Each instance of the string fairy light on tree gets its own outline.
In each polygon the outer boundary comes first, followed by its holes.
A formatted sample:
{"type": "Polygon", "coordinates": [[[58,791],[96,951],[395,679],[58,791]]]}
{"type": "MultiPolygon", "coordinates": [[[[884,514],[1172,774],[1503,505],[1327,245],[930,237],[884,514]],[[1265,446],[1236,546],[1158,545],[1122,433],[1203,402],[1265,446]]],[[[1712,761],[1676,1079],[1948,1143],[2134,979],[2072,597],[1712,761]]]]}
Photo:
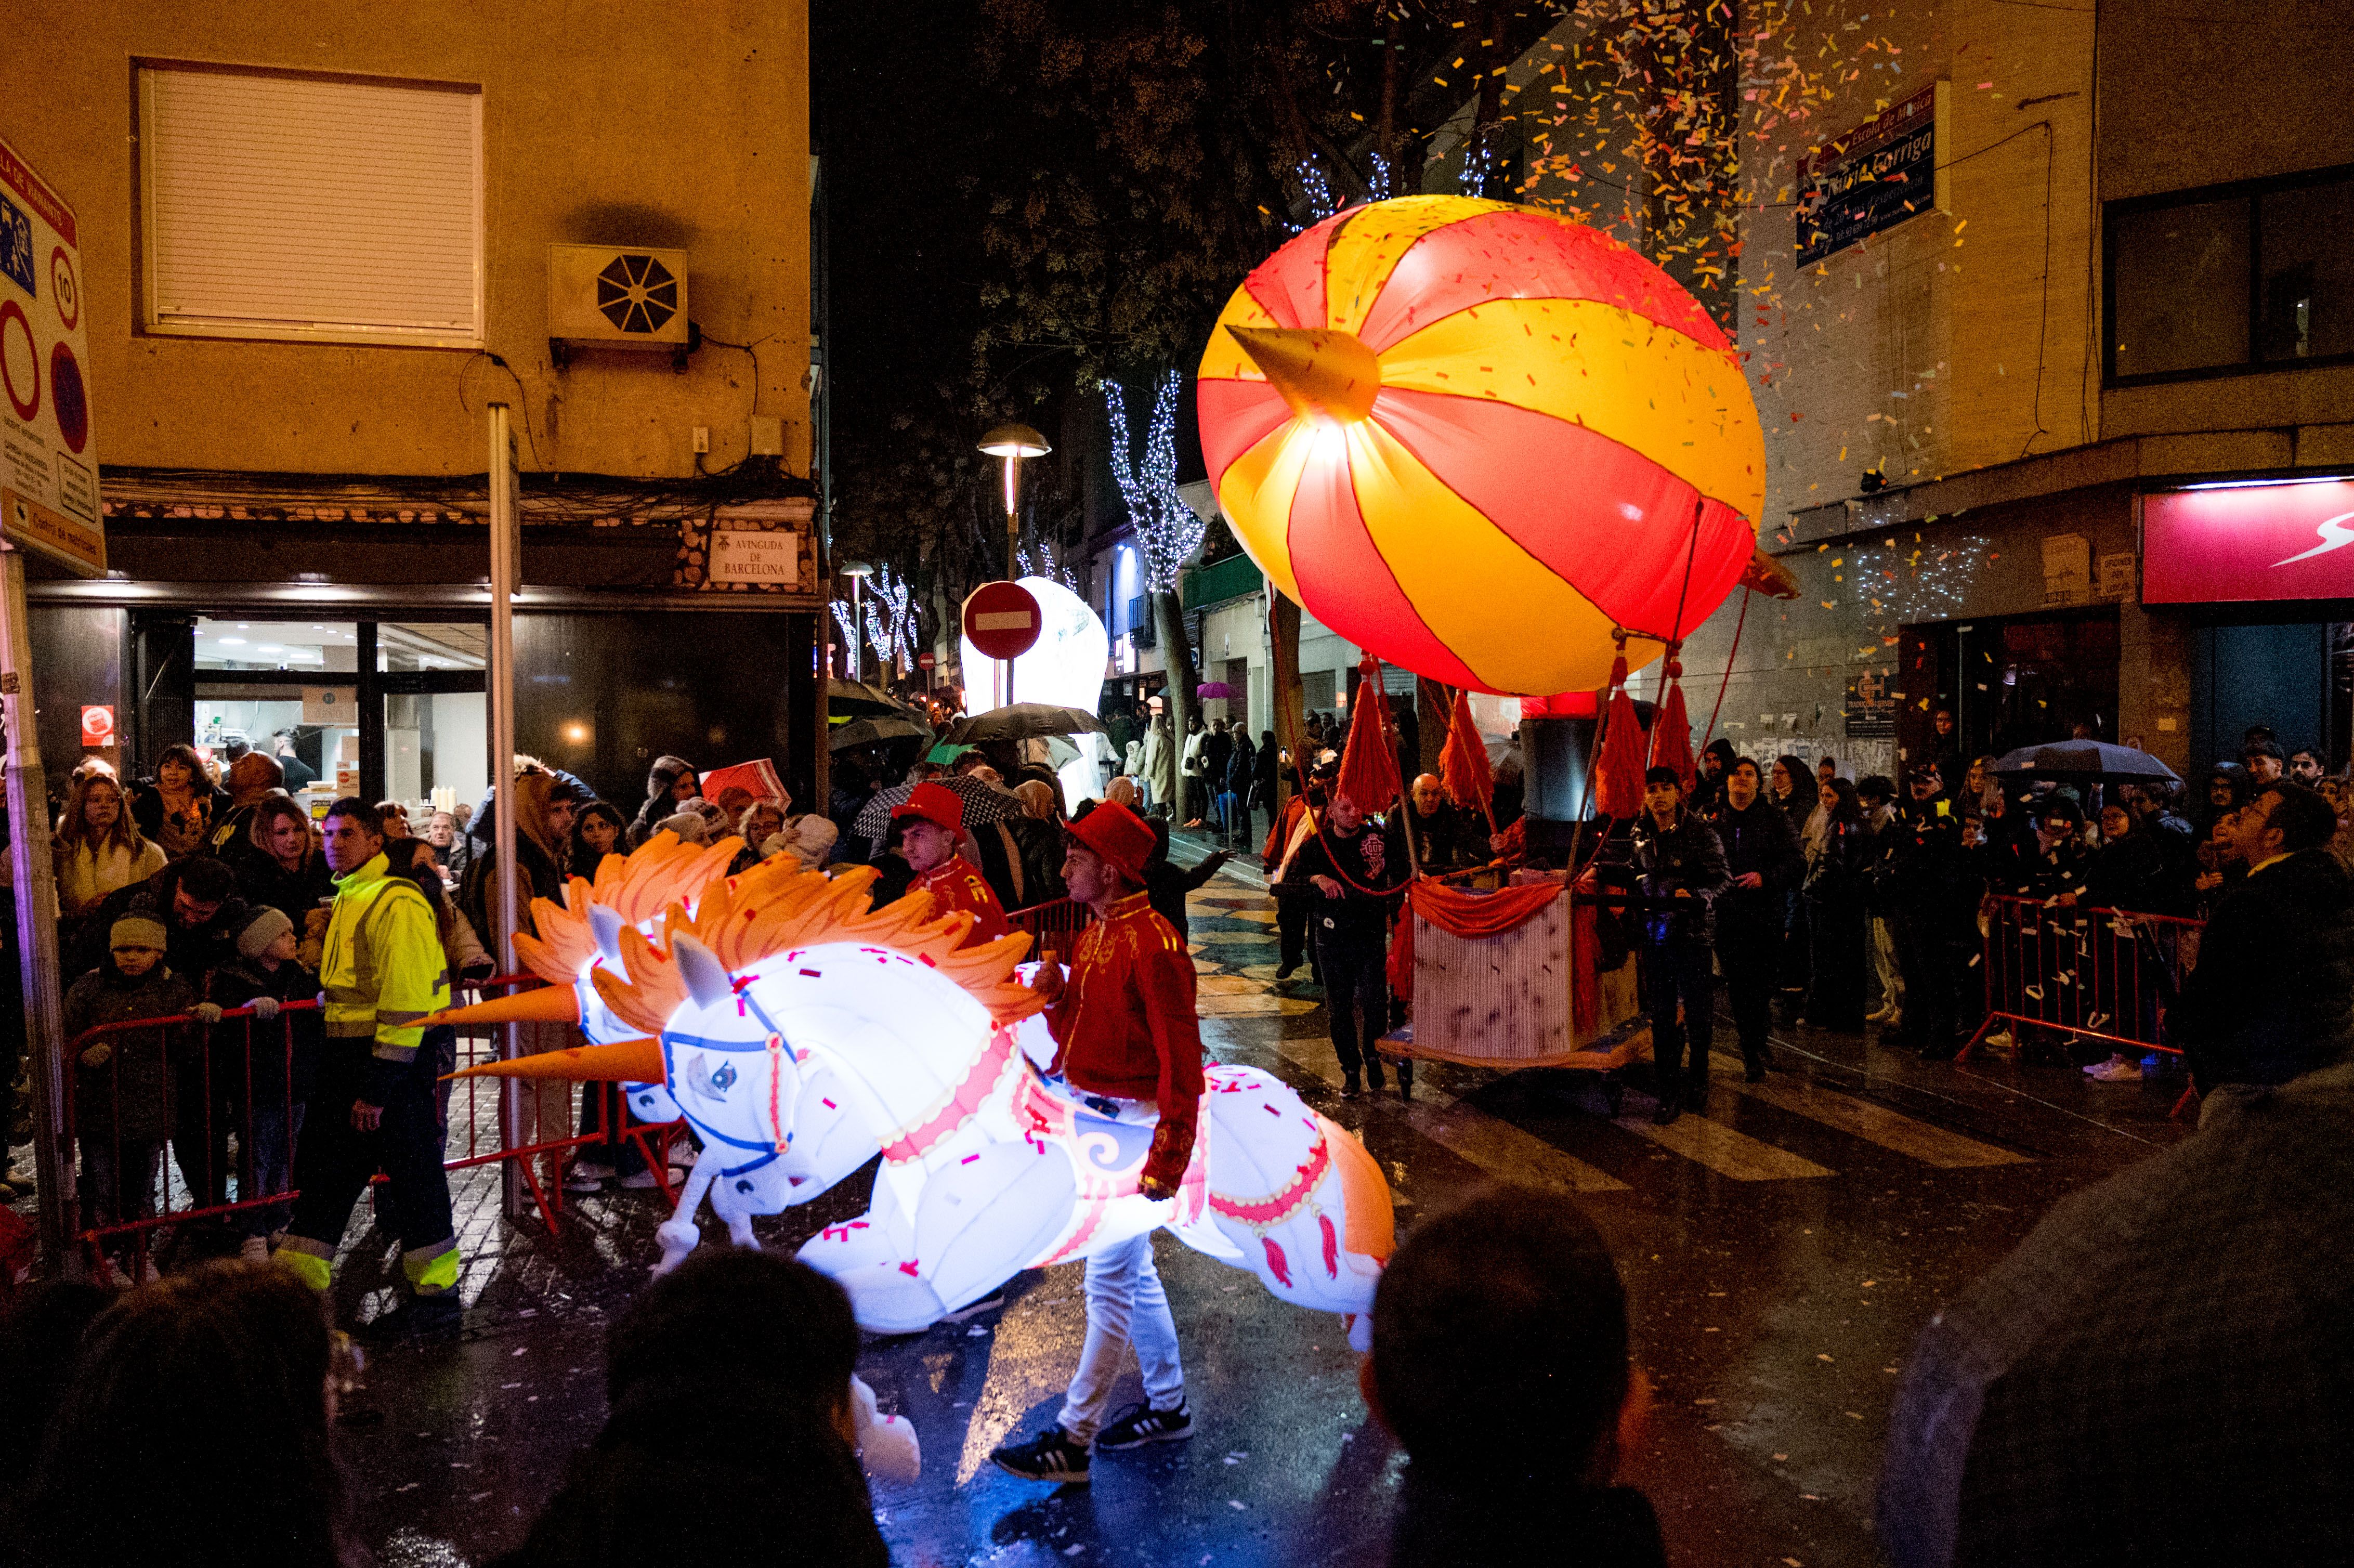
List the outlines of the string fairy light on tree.
{"type": "Polygon", "coordinates": [[[918,639],[919,609],[915,602],[911,584],[886,564],[880,566],[870,586],[870,611],[879,604],[881,633],[877,644],[878,651],[897,661],[903,669],[914,664],[918,639]]]}
{"type": "Polygon", "coordinates": [[[1173,731],[1182,736],[1196,710],[1197,668],[1176,588],[1182,566],[1201,546],[1207,525],[1178,492],[1175,425],[1181,397],[1181,377],[1173,369],[1160,378],[1140,461],[1132,453],[1131,429],[1123,389],[1112,380],[1099,382],[1110,426],[1110,465],[1136,537],[1169,683],[1173,731]]]}
{"type": "Polygon", "coordinates": [[[830,607],[841,634],[841,645],[843,651],[846,673],[849,678],[854,680],[860,677],[860,665],[863,662],[859,630],[854,611],[847,600],[837,598],[830,600],[830,607]]]}

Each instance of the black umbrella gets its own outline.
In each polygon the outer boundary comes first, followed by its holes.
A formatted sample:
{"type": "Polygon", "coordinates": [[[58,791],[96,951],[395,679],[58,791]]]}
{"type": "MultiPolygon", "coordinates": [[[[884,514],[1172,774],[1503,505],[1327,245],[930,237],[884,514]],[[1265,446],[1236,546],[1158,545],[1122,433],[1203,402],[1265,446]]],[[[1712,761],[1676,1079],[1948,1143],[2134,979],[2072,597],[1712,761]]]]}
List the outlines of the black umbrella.
{"type": "Polygon", "coordinates": [[[900,739],[928,740],[930,731],[913,719],[886,715],[854,719],[833,727],[829,736],[829,750],[839,751],[900,739]]]}
{"type": "MultiPolygon", "coordinates": [[[[942,777],[936,780],[959,795],[964,803],[964,825],[969,829],[1024,816],[1024,803],[1012,792],[969,775],[942,777]]],[[[904,783],[882,790],[860,810],[853,824],[853,833],[878,842],[888,832],[892,809],[907,801],[916,786],[904,783]]]]}
{"type": "Polygon", "coordinates": [[[1076,707],[1031,703],[1019,703],[958,720],[939,738],[942,744],[967,745],[1106,732],[1103,725],[1096,715],[1076,707]]]}
{"type": "Polygon", "coordinates": [[[864,683],[834,678],[828,681],[828,712],[832,715],[880,715],[903,717],[908,711],[905,705],[876,686],[864,683]]]}
{"type": "Polygon", "coordinates": [[[2158,759],[2138,749],[2085,739],[2074,739],[2012,750],[1998,760],[1994,769],[1999,775],[2026,776],[2067,780],[2143,781],[2180,782],[2179,776],[2158,759]]]}

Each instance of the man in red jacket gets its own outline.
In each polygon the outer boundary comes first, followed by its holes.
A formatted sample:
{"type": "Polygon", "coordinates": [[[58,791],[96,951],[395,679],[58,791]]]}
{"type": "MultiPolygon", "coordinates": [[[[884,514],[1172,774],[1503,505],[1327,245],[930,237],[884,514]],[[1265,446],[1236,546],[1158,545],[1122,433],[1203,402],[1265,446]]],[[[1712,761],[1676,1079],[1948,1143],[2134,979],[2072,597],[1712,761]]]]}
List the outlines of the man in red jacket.
{"type": "MultiPolygon", "coordinates": [[[[1145,1101],[1157,1107],[1158,1120],[1138,1184],[1140,1194],[1154,1201],[1173,1198],[1192,1154],[1204,1081],[1193,962],[1174,928],[1150,908],[1143,875],[1156,840],[1150,827],[1125,807],[1108,802],[1072,824],[1064,875],[1071,897],[1090,906],[1096,919],[1079,938],[1068,982],[1052,964],[1042,968],[1034,985],[1052,999],[1045,1017],[1059,1051],[1055,1070],[1096,1108],[1114,1117],[1145,1101]]],[[[1014,1476],[1062,1484],[1087,1481],[1090,1444],[1110,1452],[1192,1436],[1175,1330],[1147,1232],[1089,1255],[1086,1268],[1087,1331],[1081,1359],[1057,1424],[1027,1442],[1000,1446],[991,1457],[1014,1476]],[[1102,1424],[1110,1390],[1128,1350],[1134,1349],[1147,1399],[1102,1424]]]]}
{"type": "Polygon", "coordinates": [[[970,947],[1006,936],[1011,928],[999,900],[979,871],[959,853],[959,840],[963,825],[963,800],[954,790],[934,781],[917,784],[907,800],[892,810],[893,821],[901,823],[901,853],[916,874],[907,891],[927,891],[934,895],[936,917],[960,910],[974,915],[974,924],[962,945],[970,947]]]}

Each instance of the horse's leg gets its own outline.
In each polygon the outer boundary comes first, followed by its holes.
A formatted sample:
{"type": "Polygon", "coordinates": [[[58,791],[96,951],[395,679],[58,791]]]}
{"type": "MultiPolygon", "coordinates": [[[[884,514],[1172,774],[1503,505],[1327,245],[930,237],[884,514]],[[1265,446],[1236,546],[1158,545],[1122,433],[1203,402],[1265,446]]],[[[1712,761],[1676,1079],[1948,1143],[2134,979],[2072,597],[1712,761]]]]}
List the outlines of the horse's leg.
{"type": "Polygon", "coordinates": [[[673,1217],[658,1228],[656,1235],[663,1252],[653,1271],[657,1277],[678,1266],[698,1244],[701,1237],[695,1216],[719,1169],[716,1149],[706,1148],[701,1152],[684,1186],[673,1217]]]}

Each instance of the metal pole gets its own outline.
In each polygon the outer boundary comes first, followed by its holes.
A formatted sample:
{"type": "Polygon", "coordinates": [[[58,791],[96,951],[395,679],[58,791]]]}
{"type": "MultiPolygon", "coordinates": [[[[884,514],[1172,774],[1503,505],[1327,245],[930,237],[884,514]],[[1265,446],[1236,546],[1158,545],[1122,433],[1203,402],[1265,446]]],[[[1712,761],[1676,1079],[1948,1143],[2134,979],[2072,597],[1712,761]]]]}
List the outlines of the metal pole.
{"type": "Polygon", "coordinates": [[[44,1253],[52,1260],[63,1257],[68,1237],[76,1225],[70,1152],[64,1140],[66,1114],[62,996],[55,922],[57,905],[47,788],[37,730],[21,552],[10,547],[0,557],[0,715],[6,732],[5,792],[12,830],[10,849],[27,1043],[31,1061],[39,1238],[44,1253]]]}
{"type": "MultiPolygon", "coordinates": [[[[492,777],[494,789],[493,834],[496,877],[493,895],[495,949],[502,974],[516,972],[517,961],[514,942],[518,885],[516,858],[514,692],[513,598],[519,581],[520,534],[516,503],[515,450],[508,404],[489,403],[488,481],[490,509],[490,625],[487,654],[492,777]]],[[[502,1078],[500,1109],[503,1148],[520,1148],[531,1141],[524,1128],[523,1083],[515,1078],[502,1078]]],[[[528,1191],[521,1163],[512,1160],[502,1161],[503,1208],[510,1219],[528,1218],[528,1191]]],[[[513,1059],[522,1054],[519,1024],[502,1025],[501,1059],[513,1059]]]]}

